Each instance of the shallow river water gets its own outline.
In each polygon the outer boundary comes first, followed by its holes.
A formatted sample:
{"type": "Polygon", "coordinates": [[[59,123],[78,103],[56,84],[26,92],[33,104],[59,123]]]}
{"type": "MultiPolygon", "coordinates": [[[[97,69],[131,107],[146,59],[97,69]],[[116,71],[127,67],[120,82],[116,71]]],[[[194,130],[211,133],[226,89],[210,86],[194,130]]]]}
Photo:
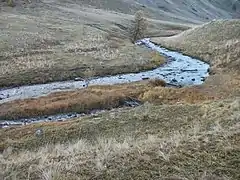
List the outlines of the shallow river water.
{"type": "MultiPolygon", "coordinates": [[[[102,77],[97,77],[93,78],[87,82],[83,80],[82,81],[77,79],[75,80],[59,82],[55,82],[46,84],[40,84],[36,85],[24,86],[8,89],[4,89],[0,90],[0,104],[14,100],[19,99],[33,98],[47,95],[54,92],[73,90],[82,88],[86,88],[86,84],[91,85],[110,85],[126,83],[134,82],[139,81],[143,79],[156,79],[156,78],[165,80],[169,84],[179,86],[185,86],[198,85],[203,83],[205,79],[208,75],[209,68],[209,64],[206,63],[199,60],[182,54],[178,52],[168,50],[164,48],[158,46],[149,41],[151,40],[147,38],[140,40],[135,44],[141,45],[156,51],[163,55],[167,57],[167,62],[159,67],[155,69],[147,71],[136,73],[130,73],[118,75],[102,77]]],[[[43,121],[60,120],[69,119],[80,115],[73,113],[73,114],[57,115],[55,116],[38,118],[34,121],[43,121]]],[[[0,120],[0,126],[6,126],[13,123],[20,124],[28,120],[10,121],[6,121],[0,120]]]]}

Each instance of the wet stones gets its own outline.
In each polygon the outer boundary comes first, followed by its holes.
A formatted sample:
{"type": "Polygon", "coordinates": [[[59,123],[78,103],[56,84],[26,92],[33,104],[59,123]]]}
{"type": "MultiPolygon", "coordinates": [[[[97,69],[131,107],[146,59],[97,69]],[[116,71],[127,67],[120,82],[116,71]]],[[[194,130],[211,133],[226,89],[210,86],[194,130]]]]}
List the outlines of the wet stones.
{"type": "Polygon", "coordinates": [[[181,69],[181,72],[197,72],[199,70],[195,69],[188,69],[190,70],[185,69],[181,69]]]}
{"type": "Polygon", "coordinates": [[[119,107],[125,107],[123,106],[128,107],[136,107],[142,104],[141,101],[140,101],[136,99],[129,98],[125,100],[124,99],[121,103],[120,101],[119,107]]]}
{"type": "Polygon", "coordinates": [[[9,125],[9,123],[8,122],[4,122],[0,124],[2,128],[3,127],[8,127],[9,125]]]}
{"type": "Polygon", "coordinates": [[[25,119],[22,121],[24,125],[25,125],[32,122],[33,121],[29,119],[25,119]]]}
{"type": "Polygon", "coordinates": [[[9,98],[9,94],[5,95],[6,94],[0,94],[0,100],[2,100],[8,98],[9,98]]]}
{"type": "Polygon", "coordinates": [[[73,118],[77,117],[77,114],[68,114],[67,117],[69,118],[73,118]]]}
{"type": "Polygon", "coordinates": [[[147,80],[151,78],[148,77],[142,77],[142,80],[147,80]]]}
{"type": "Polygon", "coordinates": [[[201,81],[205,82],[204,81],[207,79],[205,77],[201,77],[201,81]]]}
{"type": "Polygon", "coordinates": [[[124,104],[124,106],[131,107],[135,107],[140,105],[138,102],[134,101],[125,101],[124,104]]]}
{"type": "Polygon", "coordinates": [[[175,78],[170,81],[174,83],[178,82],[175,78]]]}
{"type": "Polygon", "coordinates": [[[77,77],[73,80],[76,81],[84,81],[84,79],[80,77],[77,77]]]}

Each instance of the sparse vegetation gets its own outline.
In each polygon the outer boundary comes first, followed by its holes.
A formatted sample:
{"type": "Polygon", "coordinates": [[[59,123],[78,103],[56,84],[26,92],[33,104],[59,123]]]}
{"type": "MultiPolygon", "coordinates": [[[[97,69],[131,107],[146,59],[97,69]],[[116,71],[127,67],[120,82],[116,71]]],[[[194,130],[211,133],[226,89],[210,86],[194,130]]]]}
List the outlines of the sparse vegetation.
{"type": "MultiPolygon", "coordinates": [[[[160,65],[164,60],[163,56],[152,62],[152,55],[151,51],[134,45],[126,37],[122,36],[119,28],[112,30],[109,22],[103,21],[105,29],[101,30],[92,25],[81,25],[88,23],[84,20],[80,23],[76,24],[69,20],[62,26],[49,23],[48,22],[56,21],[57,24],[63,21],[55,16],[57,12],[54,11],[50,13],[55,17],[46,16],[43,23],[40,15],[30,16],[28,20],[23,20],[25,16],[20,15],[9,17],[7,13],[0,16],[0,20],[2,24],[12,24],[7,29],[5,25],[1,26],[0,55],[0,87],[17,86],[27,84],[32,84],[73,79],[76,77],[86,77],[90,68],[92,72],[92,76],[97,76],[110,75],[129,72],[137,72],[141,70],[148,70],[160,65]],[[107,37],[108,34],[113,34],[117,37],[107,37]],[[24,31],[21,26],[28,27],[24,31]],[[42,26],[36,29],[37,24],[42,26]],[[36,20],[31,21],[32,17],[36,20]],[[7,36],[10,32],[11,36],[7,36]]],[[[90,16],[94,16],[90,18],[95,18],[95,14],[90,16]]],[[[65,18],[71,18],[65,15],[64,15],[65,18]]],[[[121,16],[117,16],[116,20],[121,16]]],[[[113,17],[112,21],[116,21],[113,17]]],[[[105,18],[105,16],[99,18],[105,18]]]]}
{"type": "Polygon", "coordinates": [[[95,109],[109,109],[123,106],[124,102],[129,99],[133,98],[142,101],[158,102],[162,103],[171,104],[178,102],[187,102],[189,103],[200,102],[211,99],[214,99],[214,96],[209,95],[205,94],[198,90],[188,89],[162,88],[166,85],[164,81],[160,80],[151,80],[149,83],[143,82],[129,84],[110,86],[90,86],[86,89],[79,90],[71,92],[64,92],[54,93],[47,96],[42,97],[35,99],[18,100],[5,103],[0,105],[0,118],[5,119],[15,119],[39,116],[47,115],[51,115],[61,113],[74,112],[85,113],[95,109]]]}
{"type": "Polygon", "coordinates": [[[1,155],[2,172],[6,180],[14,178],[15,175],[20,179],[32,178],[33,179],[41,179],[46,177],[50,177],[58,179],[88,179],[93,177],[96,179],[115,179],[116,176],[120,179],[161,179],[173,177],[180,179],[235,179],[239,179],[239,164],[237,161],[240,152],[239,145],[239,104],[237,110],[236,102],[238,105],[240,100],[229,100],[214,102],[209,102],[198,105],[186,105],[154,106],[148,103],[140,107],[130,110],[124,109],[107,113],[103,113],[97,116],[81,118],[66,122],[54,123],[46,123],[27,126],[19,128],[0,130],[1,144],[6,150],[1,155]],[[43,136],[38,137],[34,135],[35,131],[40,128],[43,130],[43,136]]]}
{"type": "Polygon", "coordinates": [[[160,104],[189,103],[203,103],[201,102],[217,99],[221,99],[231,97],[240,96],[240,80],[238,76],[231,76],[222,74],[221,76],[217,75],[210,77],[204,85],[197,87],[189,87],[177,89],[175,88],[165,88],[165,82],[161,80],[152,80],[128,84],[109,86],[90,86],[86,89],[79,90],[68,92],[63,92],[55,93],[35,99],[16,100],[11,102],[5,103],[0,105],[0,119],[15,119],[47,115],[51,115],[59,113],[75,112],[84,113],[88,112],[94,109],[110,109],[116,107],[121,107],[124,103],[124,101],[132,98],[137,99],[143,102],[148,102],[160,104]]]}
{"type": "Polygon", "coordinates": [[[219,68],[230,71],[233,70],[240,74],[240,29],[240,20],[234,19],[236,20],[220,20],[214,21],[201,25],[189,30],[182,33],[178,35],[166,38],[152,38],[152,41],[173,49],[177,49],[185,53],[193,56],[198,57],[211,64],[213,68],[219,68]]]}
{"type": "MultiPolygon", "coordinates": [[[[134,1],[106,0],[62,1],[53,0],[46,3],[42,1],[35,3],[33,8],[5,8],[7,1],[0,3],[0,88],[25,84],[42,83],[59,80],[71,79],[75,77],[89,77],[97,75],[115,74],[127,72],[135,72],[159,66],[165,62],[165,58],[146,49],[134,46],[129,40],[128,28],[134,18],[133,14],[136,10],[144,8],[144,12],[148,12],[148,30],[146,35],[146,28],[135,29],[137,33],[133,34],[132,39],[136,40],[145,36],[161,36],[152,40],[163,45],[203,59],[213,65],[215,74],[207,78],[204,84],[198,86],[179,88],[167,88],[164,81],[157,79],[128,84],[109,86],[92,86],[78,91],[54,93],[44,97],[21,100],[0,104],[0,119],[6,118],[13,119],[74,111],[79,112],[87,112],[93,109],[109,109],[121,106],[126,100],[133,99],[141,100],[144,104],[135,108],[120,108],[67,121],[42,123],[4,129],[0,129],[0,179],[8,180],[15,179],[57,180],[80,179],[147,179],[180,180],[186,179],[207,180],[231,180],[240,179],[239,173],[240,137],[239,129],[240,115],[240,88],[239,63],[240,31],[239,20],[228,20],[214,21],[198,27],[193,26],[213,17],[227,18],[231,15],[236,15],[235,6],[231,7],[233,0],[192,0],[191,7],[183,0],[175,1],[170,7],[166,8],[165,1],[159,1],[159,5],[146,6],[134,1]],[[36,130],[41,130],[42,134],[36,135],[36,130]],[[195,27],[183,33],[181,32],[191,27],[195,27]],[[167,38],[161,38],[177,34],[179,35],[167,38]],[[162,20],[150,19],[154,17],[162,20]]],[[[135,19],[140,23],[145,22],[146,18],[136,14],[135,19]]],[[[18,6],[22,1],[15,1],[18,6]]]]}

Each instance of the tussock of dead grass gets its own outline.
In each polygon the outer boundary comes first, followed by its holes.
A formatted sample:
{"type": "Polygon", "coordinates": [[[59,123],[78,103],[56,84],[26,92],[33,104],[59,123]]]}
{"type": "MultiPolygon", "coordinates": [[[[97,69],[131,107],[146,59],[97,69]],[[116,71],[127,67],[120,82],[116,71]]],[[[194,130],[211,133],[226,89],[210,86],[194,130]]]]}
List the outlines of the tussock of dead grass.
{"type": "Polygon", "coordinates": [[[212,100],[216,98],[217,97],[207,95],[196,89],[192,88],[184,88],[180,89],[172,88],[165,88],[158,87],[154,88],[144,92],[140,98],[144,101],[156,102],[163,103],[174,103],[178,102],[197,103],[202,102],[208,100],[212,100]]]}
{"type": "Polygon", "coordinates": [[[138,100],[146,102],[146,101],[158,103],[163,103],[172,104],[178,102],[196,103],[217,98],[216,96],[209,95],[204,93],[197,89],[193,88],[185,88],[181,89],[171,88],[163,88],[167,84],[162,80],[152,80],[148,82],[141,82],[129,84],[110,86],[91,86],[86,89],[77,90],[77,91],[60,92],[51,94],[47,96],[42,97],[35,99],[17,100],[10,102],[5,103],[0,105],[0,117],[3,119],[15,119],[39,116],[47,115],[51,115],[61,113],[74,112],[85,113],[95,109],[109,109],[117,107],[121,107],[124,103],[124,101],[130,98],[138,99],[138,100]]]}
{"type": "Polygon", "coordinates": [[[236,114],[238,114],[240,109],[236,109],[234,104],[239,103],[239,100],[227,100],[216,102],[210,102],[200,105],[193,105],[155,106],[148,104],[133,110],[102,114],[100,119],[89,117],[77,120],[71,123],[67,122],[60,123],[60,126],[53,123],[44,125],[34,125],[13,129],[6,129],[4,138],[8,137],[8,148],[1,154],[2,174],[7,179],[12,179],[15,175],[19,179],[24,179],[28,178],[37,179],[51,178],[64,179],[87,179],[91,178],[96,179],[114,179],[117,177],[120,179],[151,179],[156,178],[167,179],[175,177],[175,179],[198,179],[202,180],[219,179],[238,179],[239,175],[238,171],[239,167],[237,160],[240,152],[239,145],[239,117],[236,121],[236,114]],[[56,142],[65,137],[71,138],[73,132],[77,133],[74,138],[78,141],[71,142],[66,138],[64,144],[60,143],[48,145],[42,147],[35,151],[25,151],[23,144],[27,145],[30,149],[44,143],[56,141],[56,142]],[[43,128],[45,136],[41,137],[36,137],[32,134],[37,127],[43,128]],[[14,144],[18,143],[22,149],[18,153],[14,153],[14,144]],[[20,132],[26,133],[33,130],[26,139],[20,132]],[[88,141],[94,137],[95,141],[88,141]]]}
{"type": "Polygon", "coordinates": [[[158,79],[152,79],[154,80],[150,80],[149,83],[151,86],[158,86],[165,87],[166,86],[166,82],[164,80],[158,79]]]}
{"type": "Polygon", "coordinates": [[[54,93],[50,95],[45,97],[41,97],[37,99],[19,100],[6,104],[1,105],[2,109],[1,114],[3,118],[11,119],[27,117],[32,117],[36,116],[56,114],[61,113],[74,112],[85,113],[95,109],[107,109],[121,106],[128,97],[136,97],[142,90],[139,88],[135,88],[131,90],[130,89],[118,87],[119,88],[112,88],[108,86],[100,88],[97,87],[93,88],[91,87],[85,90],[81,90],[72,92],[54,93]]]}

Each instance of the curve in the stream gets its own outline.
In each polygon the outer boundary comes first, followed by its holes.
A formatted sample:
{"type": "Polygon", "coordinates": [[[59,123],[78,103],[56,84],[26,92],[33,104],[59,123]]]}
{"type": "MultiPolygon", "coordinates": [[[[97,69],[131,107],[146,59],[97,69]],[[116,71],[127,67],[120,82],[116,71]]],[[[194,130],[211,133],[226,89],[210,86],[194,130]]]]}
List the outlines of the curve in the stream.
{"type": "MultiPolygon", "coordinates": [[[[152,43],[149,38],[145,38],[136,42],[137,45],[143,45],[154,50],[167,57],[167,62],[163,65],[153,70],[146,71],[137,73],[131,73],[119,75],[110,76],[102,77],[97,77],[92,79],[87,82],[88,85],[110,85],[126,83],[134,82],[139,81],[143,79],[162,79],[171,84],[179,85],[183,86],[196,85],[202,84],[206,77],[208,76],[209,64],[206,63],[199,60],[182,54],[178,52],[168,50],[164,48],[158,46],[152,43]]],[[[9,89],[0,90],[0,104],[14,100],[19,99],[33,98],[46,95],[55,92],[73,90],[86,87],[86,82],[76,79],[76,80],[43,84],[25,86],[9,89]]],[[[69,114],[68,117],[72,117],[69,114]]]]}
{"type": "MultiPolygon", "coordinates": [[[[135,44],[141,45],[142,44],[152,49],[167,57],[168,61],[163,65],[153,70],[145,71],[146,72],[132,73],[95,78],[89,80],[88,85],[109,85],[125,83],[134,82],[139,81],[143,79],[150,79],[157,78],[165,80],[168,83],[184,86],[189,85],[196,85],[201,84],[208,75],[209,65],[201,61],[182,54],[178,52],[170,51],[164,48],[162,48],[152,43],[151,43],[149,39],[142,39],[135,44]]],[[[46,95],[55,92],[62,91],[73,90],[86,87],[86,81],[77,81],[71,80],[73,81],[54,82],[54,83],[32,85],[28,86],[24,86],[8,89],[0,90],[0,104],[6,102],[18,99],[23,99],[37,97],[46,95]]]]}

